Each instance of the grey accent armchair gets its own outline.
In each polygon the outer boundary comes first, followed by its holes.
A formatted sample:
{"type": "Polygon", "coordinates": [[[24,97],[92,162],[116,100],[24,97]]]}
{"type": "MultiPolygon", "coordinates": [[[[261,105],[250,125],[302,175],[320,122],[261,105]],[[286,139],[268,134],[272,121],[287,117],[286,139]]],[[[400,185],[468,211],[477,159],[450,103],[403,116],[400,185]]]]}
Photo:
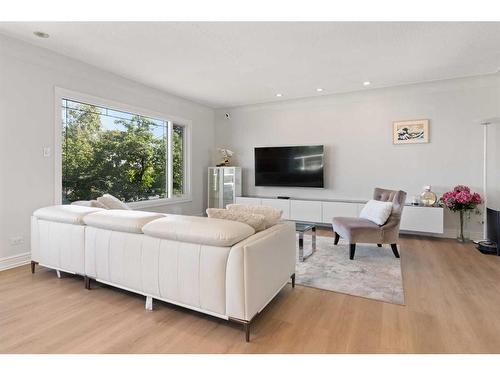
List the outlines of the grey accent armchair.
{"type": "Polygon", "coordinates": [[[341,237],[349,242],[350,246],[350,260],[354,258],[356,243],[375,243],[380,247],[384,244],[390,244],[395,257],[399,259],[399,254],[397,246],[399,238],[399,230],[402,212],[405,202],[406,196],[406,192],[402,191],[389,190],[380,188],[375,188],[373,198],[375,200],[387,202],[388,201],[394,202],[392,212],[385,224],[380,226],[366,219],[345,217],[337,217],[333,218],[332,225],[335,235],[334,245],[337,245],[341,237]]]}

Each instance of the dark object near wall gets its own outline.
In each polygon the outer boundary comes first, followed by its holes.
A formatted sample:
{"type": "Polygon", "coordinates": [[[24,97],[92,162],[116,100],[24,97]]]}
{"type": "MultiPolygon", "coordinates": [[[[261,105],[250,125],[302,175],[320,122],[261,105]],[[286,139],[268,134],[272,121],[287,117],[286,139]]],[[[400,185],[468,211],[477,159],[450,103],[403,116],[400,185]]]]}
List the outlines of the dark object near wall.
{"type": "Polygon", "coordinates": [[[500,227],[500,212],[487,207],[487,235],[488,241],[482,241],[478,243],[477,248],[480,251],[485,254],[493,254],[500,255],[499,251],[500,227]]]}

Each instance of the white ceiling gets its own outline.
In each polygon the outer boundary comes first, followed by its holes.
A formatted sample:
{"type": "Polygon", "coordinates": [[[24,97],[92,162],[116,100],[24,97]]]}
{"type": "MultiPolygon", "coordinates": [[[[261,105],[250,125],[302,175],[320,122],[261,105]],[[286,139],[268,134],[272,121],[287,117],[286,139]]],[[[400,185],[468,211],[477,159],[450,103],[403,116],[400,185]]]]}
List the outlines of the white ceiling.
{"type": "Polygon", "coordinates": [[[500,23],[420,23],[398,23],[278,22],[242,23],[235,22],[193,23],[163,22],[89,23],[40,23],[0,23],[0,32],[85,62],[130,79],[216,108],[220,108],[368,89],[362,85],[362,81],[371,81],[369,88],[383,87],[498,72],[500,65],[500,23]],[[32,35],[37,30],[49,33],[51,38],[41,39],[32,35]],[[318,87],[325,89],[321,93],[315,92],[318,87]],[[276,97],[276,93],[283,93],[281,98],[276,97]]]}

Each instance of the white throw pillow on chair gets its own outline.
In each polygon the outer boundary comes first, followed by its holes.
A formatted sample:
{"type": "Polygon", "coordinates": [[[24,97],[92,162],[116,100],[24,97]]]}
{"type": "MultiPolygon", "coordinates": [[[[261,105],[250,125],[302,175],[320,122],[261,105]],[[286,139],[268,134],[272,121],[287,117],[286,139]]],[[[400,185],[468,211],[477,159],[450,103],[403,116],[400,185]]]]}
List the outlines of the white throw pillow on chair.
{"type": "Polygon", "coordinates": [[[361,218],[369,220],[380,226],[386,223],[392,212],[393,204],[392,202],[386,202],[374,200],[369,200],[365,205],[362,210],[359,216],[361,218]]]}

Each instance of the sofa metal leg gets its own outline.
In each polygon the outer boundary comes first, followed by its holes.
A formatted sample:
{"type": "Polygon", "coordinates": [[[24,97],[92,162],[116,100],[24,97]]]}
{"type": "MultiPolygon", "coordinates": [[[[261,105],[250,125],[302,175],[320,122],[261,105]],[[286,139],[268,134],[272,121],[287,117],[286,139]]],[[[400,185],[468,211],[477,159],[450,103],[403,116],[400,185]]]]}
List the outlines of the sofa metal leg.
{"type": "Polygon", "coordinates": [[[146,296],[145,309],[149,311],[152,311],[153,309],[153,298],[150,296],[146,296]]]}
{"type": "Polygon", "coordinates": [[[398,258],[400,258],[399,252],[398,251],[397,244],[391,244],[391,247],[395,257],[398,258]]]}
{"type": "Polygon", "coordinates": [[[230,321],[242,324],[245,332],[245,341],[248,342],[250,341],[250,325],[252,321],[253,320],[248,321],[230,317],[229,320],[230,321]]]}
{"type": "Polygon", "coordinates": [[[90,284],[90,280],[91,280],[88,276],[84,276],[84,281],[85,289],[89,290],[91,289],[90,284]]]}
{"type": "Polygon", "coordinates": [[[377,244],[377,245],[379,248],[382,247],[382,244],[377,244]]]}
{"type": "Polygon", "coordinates": [[[353,260],[354,259],[356,244],[354,243],[355,244],[350,244],[350,260],[353,260]]]}
{"type": "Polygon", "coordinates": [[[295,288],[295,280],[296,276],[295,273],[291,275],[291,278],[292,288],[295,288]]]}
{"type": "Polygon", "coordinates": [[[57,278],[61,279],[61,274],[60,270],[56,270],[57,278]]]}
{"type": "Polygon", "coordinates": [[[38,263],[39,262],[31,261],[31,273],[34,274],[35,272],[35,267],[38,263]]]}
{"type": "Polygon", "coordinates": [[[337,245],[339,241],[340,237],[338,233],[336,231],[335,234],[334,245],[337,245]]]}
{"type": "Polygon", "coordinates": [[[243,323],[245,331],[245,341],[248,343],[250,340],[250,322],[245,322],[247,323],[243,323]]]}

